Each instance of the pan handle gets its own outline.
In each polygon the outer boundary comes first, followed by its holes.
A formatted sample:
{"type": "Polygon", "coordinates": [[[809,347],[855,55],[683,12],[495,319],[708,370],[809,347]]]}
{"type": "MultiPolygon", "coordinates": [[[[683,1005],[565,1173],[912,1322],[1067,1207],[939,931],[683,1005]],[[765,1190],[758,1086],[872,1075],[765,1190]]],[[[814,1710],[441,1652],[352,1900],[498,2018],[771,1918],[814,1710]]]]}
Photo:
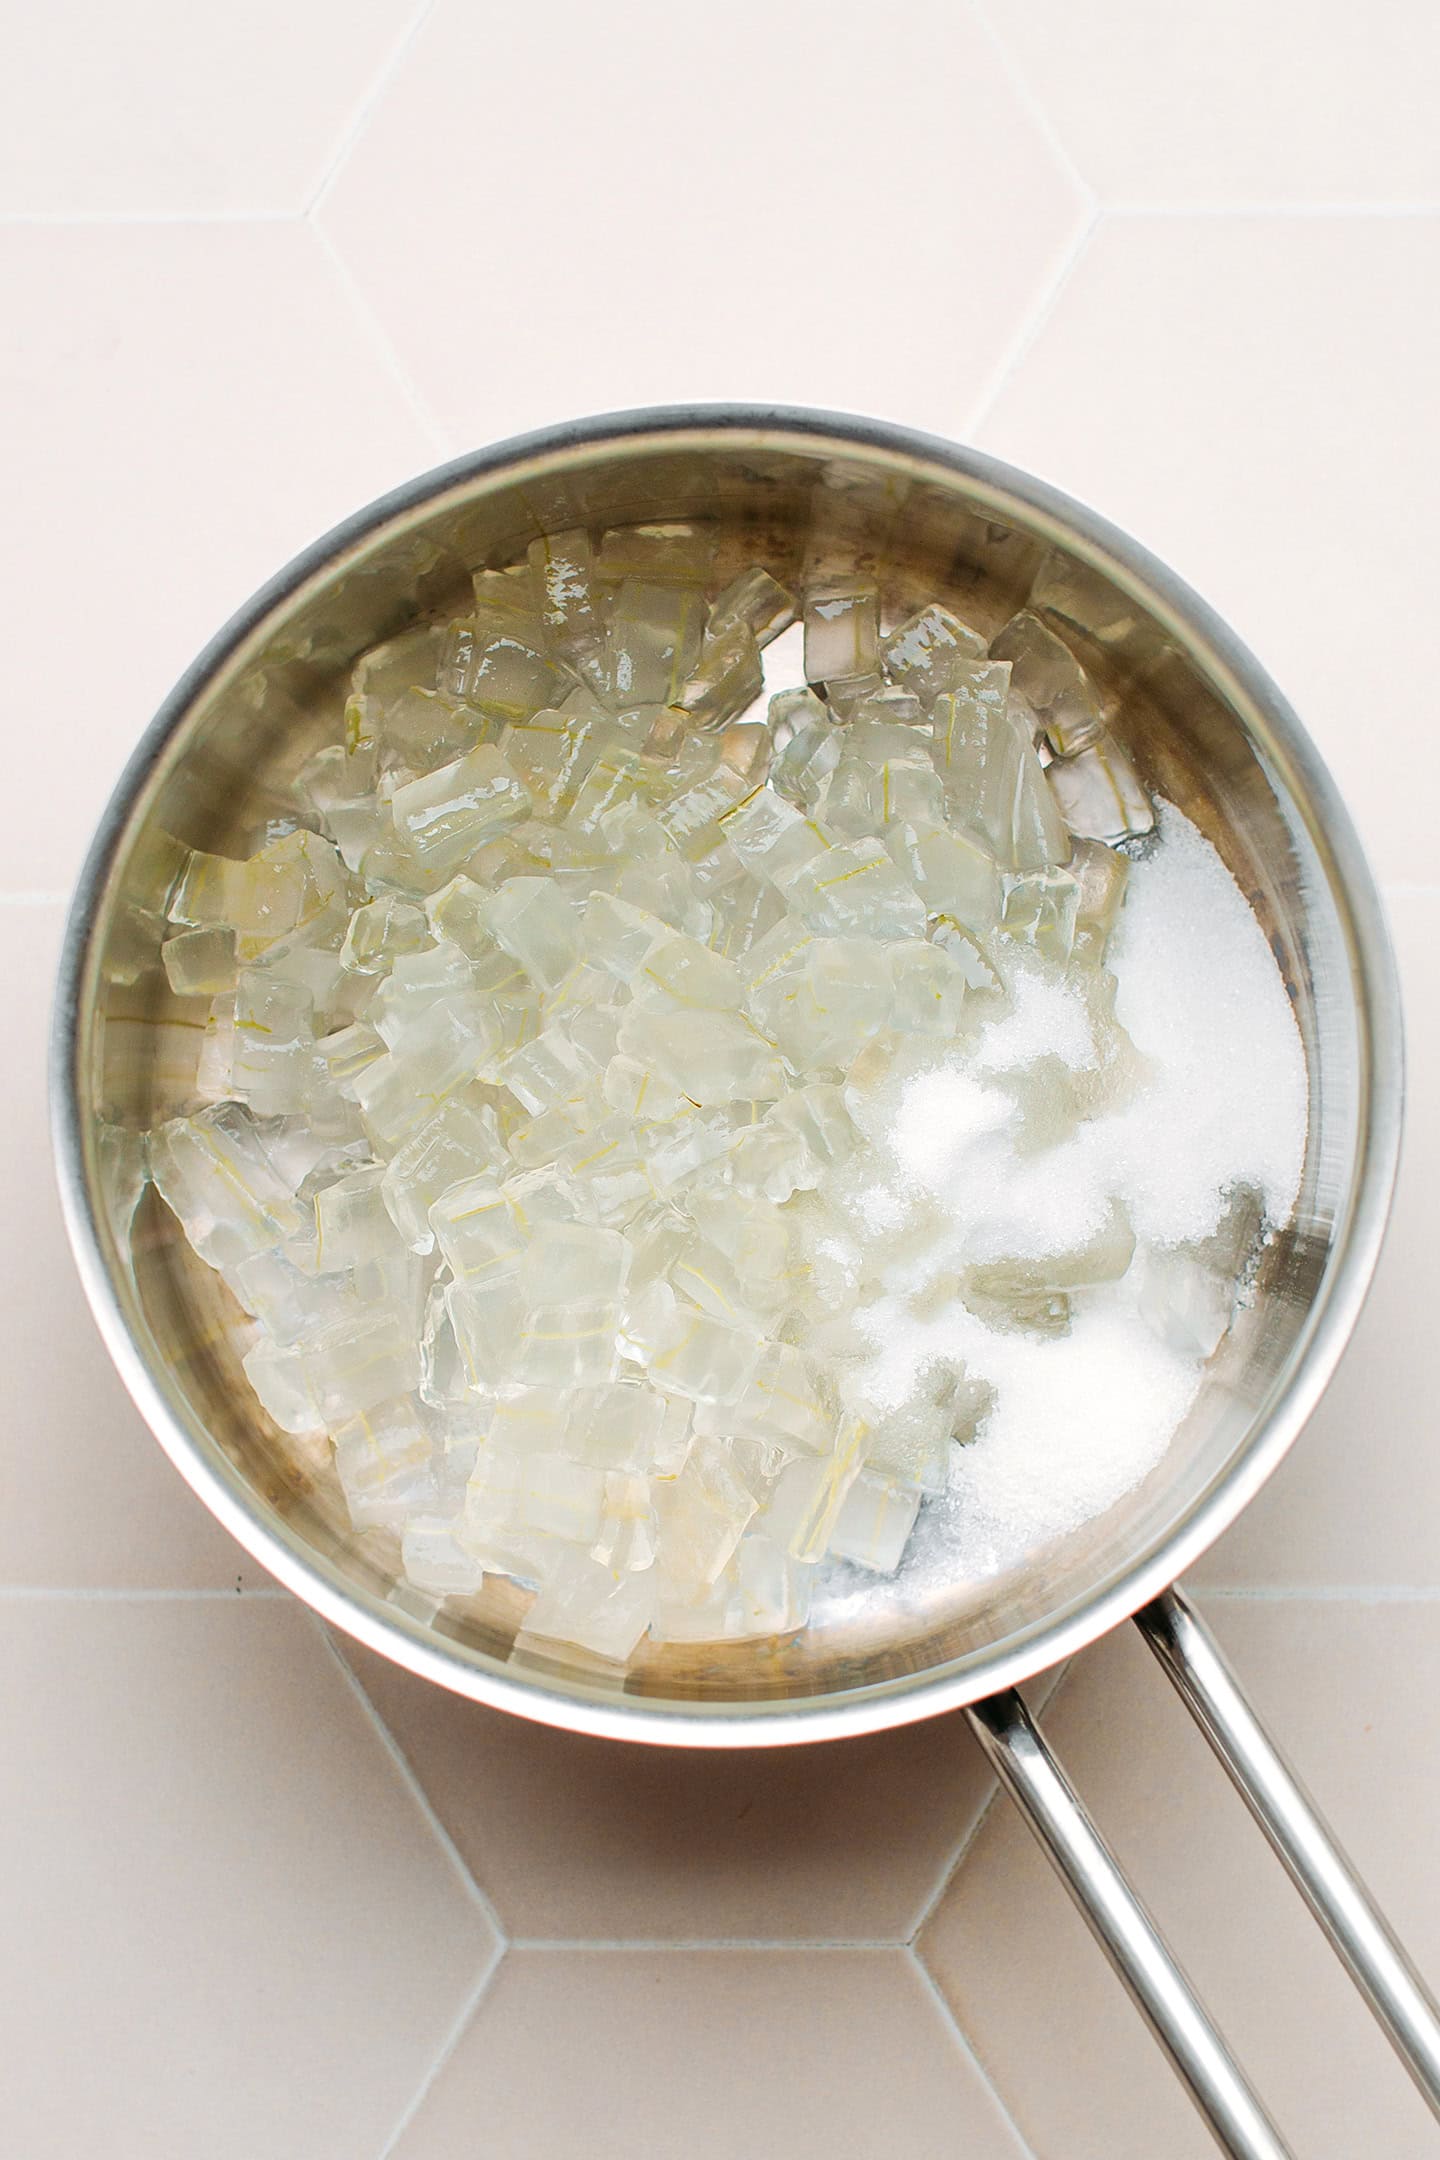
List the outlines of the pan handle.
{"type": "Polygon", "coordinates": [[[967,1716],[1000,1780],[1014,1798],[1207,2123],[1220,2148],[1234,2160],[1293,2160],[1291,2155],[1096,1829],[1016,1692],[1008,1690],[969,1707],[967,1716]]]}
{"type": "Polygon", "coordinates": [[[1215,1640],[1178,1588],[1170,1589],[1136,1615],[1136,1623],[1210,1743],[1377,2018],[1431,2109],[1440,2117],[1440,2010],[1290,1767],[1258,1721],[1215,1640]]]}

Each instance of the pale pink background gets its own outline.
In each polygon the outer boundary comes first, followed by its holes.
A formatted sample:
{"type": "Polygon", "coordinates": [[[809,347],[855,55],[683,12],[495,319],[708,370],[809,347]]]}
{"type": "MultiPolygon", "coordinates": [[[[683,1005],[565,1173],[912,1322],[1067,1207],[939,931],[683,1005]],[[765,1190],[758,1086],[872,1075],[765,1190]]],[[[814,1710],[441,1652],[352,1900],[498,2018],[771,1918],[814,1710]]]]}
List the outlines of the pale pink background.
{"type": "MultiPolygon", "coordinates": [[[[255,0],[243,7],[15,0],[0,98],[8,822],[0,922],[11,1062],[0,1341],[6,1410],[0,1442],[0,2143],[19,2160],[550,2160],[565,2156],[1198,2160],[1211,2148],[956,1720],[826,1750],[723,1760],[614,1750],[468,1709],[331,1638],[210,1524],[129,1409],[84,1313],[50,1196],[41,1047],[62,903],[91,823],[149,711],[195,648],[269,570],[364,499],[431,462],[525,426],[612,405],[730,395],[854,407],[976,442],[1060,482],[1158,549],[1230,617],[1292,693],[1352,801],[1389,893],[1409,1004],[1412,1118],[1394,1232],[1353,1351],[1290,1463],[1194,1579],[1219,1633],[1423,1961],[1440,1972],[1440,1469],[1433,1380],[1440,1067],[1434,633],[1440,481],[1440,15],[1424,0],[1213,0],[1176,10],[1144,0],[748,0],[502,7],[477,0],[255,0]]],[[[1303,2154],[1422,2160],[1440,2141],[1144,1652],[1116,1638],[1061,1678],[1049,1721],[1080,1784],[1303,2154]]]]}

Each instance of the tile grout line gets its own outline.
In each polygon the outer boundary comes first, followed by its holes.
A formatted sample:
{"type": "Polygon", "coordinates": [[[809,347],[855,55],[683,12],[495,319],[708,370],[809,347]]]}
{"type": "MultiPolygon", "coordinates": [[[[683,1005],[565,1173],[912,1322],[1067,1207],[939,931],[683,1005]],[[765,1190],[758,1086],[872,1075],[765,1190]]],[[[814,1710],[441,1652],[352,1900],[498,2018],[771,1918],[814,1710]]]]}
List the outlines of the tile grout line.
{"type": "Polygon", "coordinates": [[[437,1813],[419,1777],[395,1737],[318,1614],[310,1614],[315,1629],[381,1741],[432,1834],[471,1899],[495,1933],[499,1950],[489,1969],[493,1970],[509,1944],[509,1934],[489,1897],[475,1877],[437,1813]]]}
{"type": "MultiPolygon", "coordinates": [[[[991,1788],[976,1818],[958,1840],[934,1888],[921,1907],[918,1916],[905,1939],[905,1947],[917,1950],[918,1939],[943,1901],[1002,1793],[1000,1782],[993,1774],[991,1788]]],[[[1058,1698],[1070,1672],[1073,1660],[1065,1660],[1046,1692],[1042,1706],[1035,1714],[1037,1719],[1047,1713],[1058,1698]]]]}
{"type": "Polygon", "coordinates": [[[1086,205],[1093,214],[1099,207],[1098,193],[1081,172],[1048,111],[1004,37],[991,18],[984,0],[969,0],[969,11],[989,43],[1014,94],[1041,136],[1063,174],[1079,192],[1086,205]]]}
{"type": "Polygon", "coordinates": [[[453,445],[402,365],[390,337],[362,291],[343,255],[319,220],[307,215],[301,222],[329,264],[359,326],[408,407],[412,417],[441,461],[453,455],[453,445]]]}
{"type": "Polygon", "coordinates": [[[960,1835],[940,1873],[935,1885],[920,1907],[919,1914],[904,1941],[905,1948],[915,1949],[918,1939],[940,1906],[1001,1795],[1000,1781],[992,1774],[991,1788],[975,1818],[960,1835]]]}
{"type": "Polygon", "coordinates": [[[1123,200],[1104,204],[1106,214],[1124,220],[1244,219],[1373,219],[1378,221],[1434,218],[1440,215],[1440,202],[1377,202],[1373,203],[1315,202],[1160,203],[1155,205],[1123,200]]]}
{"type": "Polygon", "coordinates": [[[1026,2160],[1038,2160],[1038,2156],[1021,2130],[989,2071],[929,1969],[912,1943],[903,1946],[903,1952],[922,1985],[933,2001],[958,2050],[988,2093],[1026,2160]]]}
{"type": "Polygon", "coordinates": [[[590,1954],[755,1953],[836,1954],[892,1952],[908,1947],[896,1938],[816,1939],[798,1936],[775,1938],[538,1938],[514,1936],[507,1944],[511,1951],[544,1954],[590,1954]]]}
{"type": "Polygon", "coordinates": [[[361,96],[312,193],[304,205],[302,215],[308,220],[315,214],[328,194],[375,109],[410,51],[435,4],[435,0],[421,0],[407,27],[403,29],[387,57],[382,60],[368,88],[361,96]]]}
{"type": "Polygon", "coordinates": [[[1090,241],[1107,213],[1093,203],[1067,250],[1039,292],[984,385],[967,418],[962,439],[974,442],[1009,380],[1014,375],[1049,322],[1068,283],[1089,248],[1090,241]]]}
{"type": "Polygon", "coordinates": [[[1191,1583],[1185,1586],[1188,1593],[1201,1602],[1320,1602],[1361,1606],[1410,1603],[1421,1604],[1440,1603],[1440,1585],[1416,1586],[1386,1585],[1297,1585],[1213,1586],[1191,1583]]]}
{"type": "Polygon", "coordinates": [[[390,2160],[400,2142],[419,2114],[435,2085],[455,2053],[465,2033],[478,2010],[505,1955],[505,1948],[501,1946],[461,2002],[458,2012],[447,2031],[431,2064],[377,2155],[377,2160],[390,2160]]]}
{"type": "Polygon", "coordinates": [[[297,223],[302,213],[296,210],[216,210],[179,211],[7,212],[0,212],[0,228],[64,229],[234,225],[275,225],[297,223]]]}
{"type": "Polygon", "coordinates": [[[279,1586],[263,1585],[251,1589],[170,1587],[125,1587],[20,1585],[0,1584],[0,1602],[87,1602],[96,1603],[212,1602],[249,1603],[256,1601],[296,1603],[291,1592],[279,1586]]]}
{"type": "MultiPolygon", "coordinates": [[[[1105,200],[1085,181],[976,0],[971,0],[972,10],[996,46],[1009,81],[1065,174],[1088,204],[1108,217],[1130,221],[1309,219],[1419,221],[1440,218],[1440,200],[1354,202],[1208,201],[1146,203],[1128,199],[1105,200]]],[[[427,0],[360,107],[308,203],[292,210],[275,208],[166,210],[0,211],[0,229],[83,229],[87,228],[301,224],[330,190],[373,109],[437,1],[427,0]]]]}

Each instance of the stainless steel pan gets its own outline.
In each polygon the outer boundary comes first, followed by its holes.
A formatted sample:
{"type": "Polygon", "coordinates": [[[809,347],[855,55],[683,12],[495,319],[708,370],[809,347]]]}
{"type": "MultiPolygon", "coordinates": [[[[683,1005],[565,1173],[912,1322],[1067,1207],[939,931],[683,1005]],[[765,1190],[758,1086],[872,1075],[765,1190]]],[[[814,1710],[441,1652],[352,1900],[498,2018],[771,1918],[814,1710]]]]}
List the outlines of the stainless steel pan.
{"type": "Polygon", "coordinates": [[[1286,2150],[1088,1820],[1013,1690],[1134,1615],[1439,2114],[1440,2025],[1423,1988],[1253,1716],[1175,1579],[1239,1514],[1300,1432],[1350,1335],[1376,1259],[1397,1161],[1402,1090],[1400,1013],[1394,969],[1374,886],[1343,805],[1298,721],[1255,661],[1194,594],[1135,543],[1052,489],[980,455],[879,423],[804,411],[725,406],[624,414],[543,432],[458,461],[396,491],[320,541],[254,597],[196,661],[148,730],[111,802],[83,873],[70,920],[56,1010],[52,1096],[61,1187],[75,1253],[100,1327],[137,1404],[185,1478],[245,1547],[328,1620],[420,1675],[494,1706],[584,1733],[687,1746],[770,1746],[874,1731],[962,1707],[1227,2152],[1251,2157],[1286,2150]],[[1307,1054],[1312,1126],[1296,1219],[1267,1254],[1255,1299],[1218,1352],[1191,1413],[1159,1467],[1106,1515],[997,1578],[889,1588],[785,1643],[647,1647],[623,1677],[574,1661],[510,1658],[526,1594],[497,1579],[475,1601],[438,1610],[399,1581],[394,1545],[352,1532],[329,1465],[267,1424],[238,1370],[239,1313],[138,1174],[138,1133],[183,1103],[195,1062],[194,1015],[169,997],[158,961],[159,911],[182,844],[242,854],[254,846],[296,768],[334,725],[337,700],[356,654],[420,616],[458,605],[473,565],[507,563],[545,528],[697,516],[717,522],[724,563],[766,562],[783,579],[806,561],[875,574],[893,603],[941,594],[979,627],[994,629],[1021,603],[1048,552],[1050,593],[1120,708],[1118,727],[1147,775],[1210,836],[1253,903],[1289,985],[1307,1054]]]}

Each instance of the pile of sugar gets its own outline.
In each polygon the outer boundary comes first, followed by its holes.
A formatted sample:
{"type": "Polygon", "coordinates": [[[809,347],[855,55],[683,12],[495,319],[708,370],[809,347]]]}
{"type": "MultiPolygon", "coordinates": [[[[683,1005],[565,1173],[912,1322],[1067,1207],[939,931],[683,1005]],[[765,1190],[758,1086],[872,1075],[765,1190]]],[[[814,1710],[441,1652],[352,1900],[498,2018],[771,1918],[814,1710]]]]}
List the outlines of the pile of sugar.
{"type": "MultiPolygon", "coordinates": [[[[1286,1222],[1299,1189],[1307,1127],[1307,1069],[1288,995],[1259,923],[1215,850],[1176,808],[1159,804],[1160,843],[1135,864],[1108,959],[1118,981],[1116,1012],[1146,1064],[1144,1079],[1122,1111],[1081,1124],[1071,1139],[1039,1155],[1016,1152],[1010,1099],[987,1076],[1013,1074],[1048,1056],[1082,1071],[1093,1056],[1092,1030],[1080,995],[1063,983],[1023,975],[1010,1012],[992,1025],[965,1066],[925,1073],[905,1087],[880,1148],[889,1170],[866,1203],[874,1229],[892,1229],[927,1198],[954,1227],[942,1264],[1054,1253],[1083,1242],[1118,1200],[1143,1246],[1164,1248],[1213,1234],[1236,1185],[1258,1190],[1271,1226],[1286,1222]]],[[[863,1315],[871,1343],[867,1382],[877,1401],[902,1400],[916,1372],[935,1357],[957,1357],[995,1389],[995,1404],[976,1439],[953,1449],[949,1489],[924,1507],[892,1595],[920,1594],[928,1582],[988,1577],[1105,1510],[1148,1474],[1186,1414],[1200,1384],[1200,1365],[1163,1344],[1140,1316],[1135,1270],[1078,1301],[1069,1334],[1050,1338],[993,1326],[949,1300],[923,1320],[914,1316],[915,1281],[903,1278],[863,1315]]],[[[821,1600],[831,1610],[876,1589],[835,1568],[821,1600]]]]}

